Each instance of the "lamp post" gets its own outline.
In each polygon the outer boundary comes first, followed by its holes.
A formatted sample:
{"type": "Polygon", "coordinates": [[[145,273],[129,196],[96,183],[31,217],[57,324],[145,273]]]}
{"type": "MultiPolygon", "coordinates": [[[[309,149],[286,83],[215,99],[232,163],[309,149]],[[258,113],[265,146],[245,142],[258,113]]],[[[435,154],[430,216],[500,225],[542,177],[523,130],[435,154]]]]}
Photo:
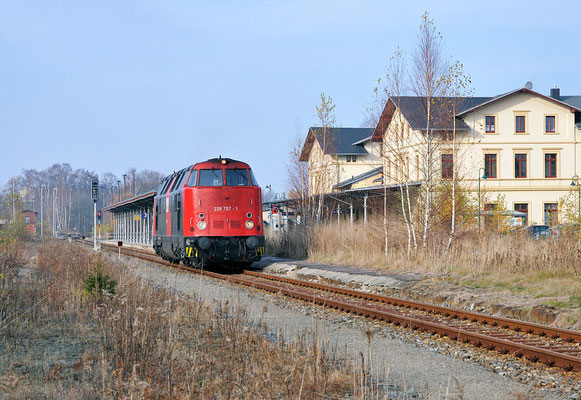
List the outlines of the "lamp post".
{"type": "Polygon", "coordinates": [[[581,223],[581,184],[579,181],[580,179],[578,175],[574,175],[572,178],[572,181],[570,185],[573,187],[577,186],[578,198],[578,215],[579,223],[581,223]]]}
{"type": "Polygon", "coordinates": [[[480,234],[481,228],[481,179],[487,179],[487,177],[484,166],[479,169],[478,175],[479,173],[478,180],[478,208],[479,206],[478,215],[478,222],[479,232],[480,234]],[[481,175],[481,171],[483,172],[482,177],[481,175]]]}
{"type": "Polygon", "coordinates": [[[121,184],[120,180],[117,180],[117,194],[118,202],[122,201],[121,200],[120,193],[120,182],[121,184]]]}
{"type": "Polygon", "coordinates": [[[123,174],[122,177],[123,177],[124,191],[124,200],[125,200],[127,196],[126,187],[126,182],[127,174],[123,174]]]}

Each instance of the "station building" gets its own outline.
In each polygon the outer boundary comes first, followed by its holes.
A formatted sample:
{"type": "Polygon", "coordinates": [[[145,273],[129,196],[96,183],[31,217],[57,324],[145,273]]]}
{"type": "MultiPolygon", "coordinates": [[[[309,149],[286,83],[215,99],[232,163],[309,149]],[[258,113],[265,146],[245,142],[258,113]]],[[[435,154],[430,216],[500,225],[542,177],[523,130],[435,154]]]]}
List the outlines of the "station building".
{"type": "Polygon", "coordinates": [[[389,99],[375,128],[366,130],[361,128],[327,128],[313,127],[309,129],[300,159],[308,163],[310,194],[340,198],[350,193],[372,193],[383,187],[397,188],[401,185],[421,185],[426,175],[425,143],[429,126],[431,137],[435,138],[430,173],[434,180],[450,180],[454,174],[476,195],[480,189],[482,193],[481,208],[490,211],[501,194],[509,210],[523,214],[525,223],[554,225],[564,218],[559,202],[566,196],[581,197],[581,96],[562,95],[556,86],[546,95],[533,91],[530,83],[524,87],[493,97],[463,97],[435,99],[446,115],[434,114],[430,124],[426,122],[425,98],[411,96],[393,97],[389,99]]]}

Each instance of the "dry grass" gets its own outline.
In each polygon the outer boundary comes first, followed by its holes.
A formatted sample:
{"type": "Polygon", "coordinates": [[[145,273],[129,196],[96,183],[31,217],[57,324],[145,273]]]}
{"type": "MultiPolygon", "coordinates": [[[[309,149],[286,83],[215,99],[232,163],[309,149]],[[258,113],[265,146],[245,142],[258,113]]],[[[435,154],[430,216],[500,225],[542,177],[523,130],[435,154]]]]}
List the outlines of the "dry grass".
{"type": "Polygon", "coordinates": [[[33,277],[12,287],[15,292],[27,290],[28,300],[21,306],[10,328],[0,330],[0,390],[6,398],[282,398],[336,398],[365,396],[368,379],[363,371],[331,357],[317,341],[273,342],[266,339],[261,327],[251,327],[244,311],[224,304],[217,309],[211,309],[202,302],[179,294],[153,288],[130,274],[120,265],[112,266],[103,261],[103,271],[118,281],[116,295],[102,294],[85,295],[81,289],[85,277],[94,270],[97,256],[74,245],[52,242],[38,249],[38,267],[33,277]]]}
{"type": "Polygon", "coordinates": [[[581,307],[581,282],[578,278],[581,273],[581,248],[576,238],[564,237],[535,240],[523,235],[502,235],[485,232],[481,235],[474,231],[460,232],[451,251],[446,254],[445,247],[447,237],[445,233],[433,232],[433,238],[425,250],[421,249],[408,255],[407,243],[408,235],[404,225],[389,221],[387,256],[385,252],[383,223],[373,219],[368,225],[357,223],[352,226],[345,222],[338,228],[335,222],[297,231],[277,233],[268,237],[269,249],[272,254],[302,259],[306,253],[309,260],[326,263],[364,266],[390,272],[410,271],[433,274],[458,280],[465,284],[526,294],[536,297],[561,297],[569,307],[581,307]],[[295,250],[285,244],[294,241],[302,244],[302,248],[295,250]],[[309,234],[309,240],[295,238],[309,234]]]}

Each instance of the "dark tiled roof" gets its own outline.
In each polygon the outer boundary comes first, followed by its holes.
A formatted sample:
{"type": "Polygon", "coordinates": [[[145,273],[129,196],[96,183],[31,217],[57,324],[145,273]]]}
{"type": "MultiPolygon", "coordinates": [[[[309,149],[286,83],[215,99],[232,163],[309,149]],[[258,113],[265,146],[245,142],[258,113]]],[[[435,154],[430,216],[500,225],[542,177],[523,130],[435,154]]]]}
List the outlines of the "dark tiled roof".
{"type": "Polygon", "coordinates": [[[310,129],[323,149],[324,145],[324,153],[331,155],[363,155],[368,153],[362,145],[354,145],[354,143],[359,142],[371,136],[373,132],[373,128],[327,128],[327,132],[325,133],[322,127],[311,127],[310,129]]]}
{"type": "MultiPolygon", "coordinates": [[[[489,97],[469,97],[465,98],[455,97],[445,97],[441,98],[434,98],[433,103],[432,112],[436,112],[432,116],[431,127],[438,130],[451,130],[453,127],[453,121],[446,109],[453,110],[452,106],[456,103],[456,113],[460,113],[492,99],[489,97]]],[[[427,102],[425,97],[405,96],[395,97],[392,99],[396,105],[401,111],[408,122],[414,130],[425,130],[427,123],[427,102]]],[[[456,130],[468,130],[469,128],[464,121],[456,118],[456,130]]]]}
{"type": "Polygon", "coordinates": [[[564,96],[560,95],[559,100],[563,102],[576,108],[581,109],[581,96],[564,96]]]}
{"type": "Polygon", "coordinates": [[[527,93],[538,96],[544,99],[566,107],[570,107],[574,110],[571,111],[581,112],[581,96],[562,96],[558,99],[548,96],[539,93],[527,88],[520,88],[491,98],[485,101],[467,108],[466,107],[464,111],[460,111],[456,116],[461,116],[468,113],[473,111],[478,108],[493,102],[517,93],[527,93]]]}
{"type": "Polygon", "coordinates": [[[334,190],[336,188],[340,188],[351,185],[355,183],[370,177],[379,173],[382,172],[383,167],[378,167],[376,168],[361,174],[352,177],[333,186],[334,190]]]}

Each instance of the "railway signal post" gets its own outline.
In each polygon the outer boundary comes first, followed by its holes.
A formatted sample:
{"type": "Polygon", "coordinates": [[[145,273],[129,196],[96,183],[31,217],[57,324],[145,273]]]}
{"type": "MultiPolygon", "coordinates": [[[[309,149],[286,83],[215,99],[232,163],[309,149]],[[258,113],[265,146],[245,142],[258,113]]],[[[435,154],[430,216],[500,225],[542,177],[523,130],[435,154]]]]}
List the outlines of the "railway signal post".
{"type": "Polygon", "coordinates": [[[91,183],[91,198],[93,199],[94,207],[94,228],[93,232],[94,242],[94,251],[98,251],[97,242],[97,210],[98,188],[98,180],[93,180],[91,183]]]}

